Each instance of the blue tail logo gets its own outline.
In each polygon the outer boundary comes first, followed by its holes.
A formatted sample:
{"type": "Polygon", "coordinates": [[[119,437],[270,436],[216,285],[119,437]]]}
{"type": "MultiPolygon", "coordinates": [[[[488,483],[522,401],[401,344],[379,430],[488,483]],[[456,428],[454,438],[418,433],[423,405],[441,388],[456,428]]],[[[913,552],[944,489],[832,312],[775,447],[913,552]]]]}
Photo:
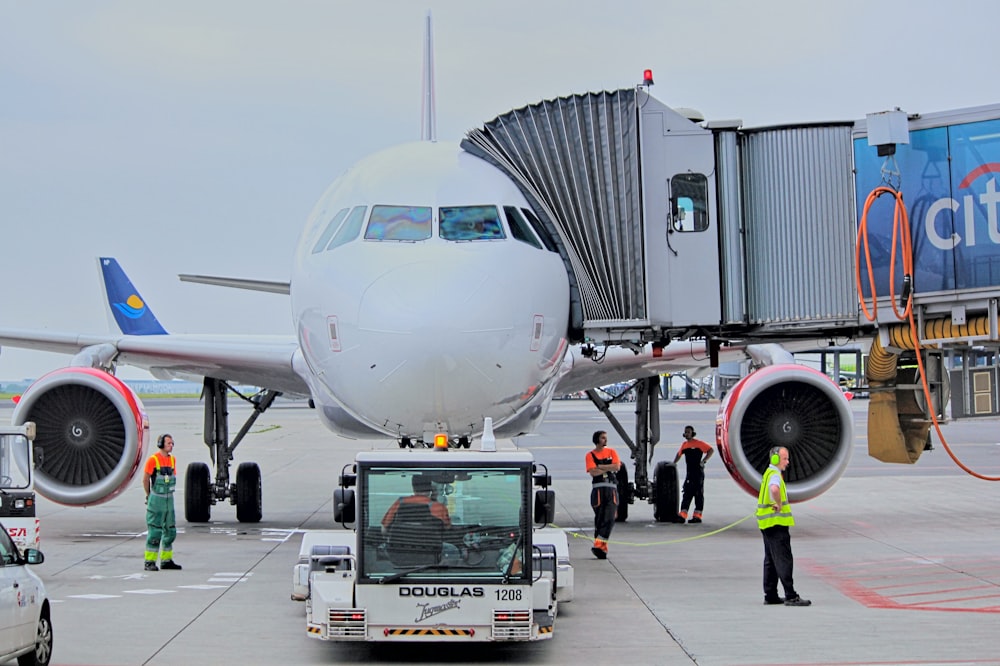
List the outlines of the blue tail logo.
{"type": "Polygon", "coordinates": [[[101,257],[99,261],[106,294],[111,312],[120,330],[126,335],[162,335],[167,333],[114,258],[101,257]]]}

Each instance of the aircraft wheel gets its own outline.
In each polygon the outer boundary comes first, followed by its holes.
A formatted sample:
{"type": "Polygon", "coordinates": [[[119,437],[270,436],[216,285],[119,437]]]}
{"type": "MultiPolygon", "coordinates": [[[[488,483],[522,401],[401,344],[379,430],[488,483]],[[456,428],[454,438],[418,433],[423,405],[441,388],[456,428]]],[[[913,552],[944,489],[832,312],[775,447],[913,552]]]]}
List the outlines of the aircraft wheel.
{"type": "Polygon", "coordinates": [[[249,462],[238,465],[236,480],[236,498],[237,518],[239,522],[246,522],[255,523],[260,521],[262,517],[262,485],[260,468],[256,463],[249,462]]]}
{"type": "Polygon", "coordinates": [[[211,475],[207,463],[197,462],[188,465],[185,478],[185,519],[189,522],[206,522],[210,521],[211,503],[211,475]]]}
{"type": "Polygon", "coordinates": [[[616,474],[618,489],[618,504],[616,518],[616,522],[624,522],[628,520],[629,505],[632,499],[631,495],[632,491],[629,482],[628,470],[625,463],[622,463],[619,470],[616,474]]]}
{"type": "Polygon", "coordinates": [[[677,470],[675,465],[669,462],[660,461],[656,466],[654,472],[654,519],[658,522],[678,522],[678,491],[677,470]]]}

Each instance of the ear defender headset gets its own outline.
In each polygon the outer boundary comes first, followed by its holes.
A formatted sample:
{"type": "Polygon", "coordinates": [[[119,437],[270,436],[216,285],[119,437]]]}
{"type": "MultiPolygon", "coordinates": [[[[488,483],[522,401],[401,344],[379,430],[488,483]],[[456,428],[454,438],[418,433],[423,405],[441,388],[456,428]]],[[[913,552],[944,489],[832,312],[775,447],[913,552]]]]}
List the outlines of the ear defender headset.
{"type": "Polygon", "coordinates": [[[172,436],[166,433],[159,435],[157,442],[157,448],[162,450],[165,446],[165,438],[170,437],[172,438],[172,436]]]}
{"type": "Polygon", "coordinates": [[[691,437],[695,437],[697,433],[693,427],[689,425],[685,427],[684,435],[685,437],[687,435],[687,431],[690,430],[691,436],[691,437]]]}
{"type": "Polygon", "coordinates": [[[778,466],[780,462],[780,453],[779,455],[780,448],[772,448],[770,458],[770,465],[778,466]]]}

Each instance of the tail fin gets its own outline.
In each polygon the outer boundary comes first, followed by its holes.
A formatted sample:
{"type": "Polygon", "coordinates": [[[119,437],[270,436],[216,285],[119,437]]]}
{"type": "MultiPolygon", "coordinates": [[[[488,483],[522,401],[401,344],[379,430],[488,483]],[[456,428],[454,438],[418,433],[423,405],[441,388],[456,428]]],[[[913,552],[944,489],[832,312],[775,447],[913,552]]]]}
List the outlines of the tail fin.
{"type": "Polygon", "coordinates": [[[115,258],[101,257],[98,261],[103,280],[109,311],[121,332],[127,335],[163,335],[167,333],[124,272],[115,258]]]}
{"type": "Polygon", "coordinates": [[[422,99],[422,130],[421,141],[436,141],[436,110],[434,76],[433,46],[432,23],[431,13],[428,9],[426,16],[424,40],[423,84],[422,99]]]}

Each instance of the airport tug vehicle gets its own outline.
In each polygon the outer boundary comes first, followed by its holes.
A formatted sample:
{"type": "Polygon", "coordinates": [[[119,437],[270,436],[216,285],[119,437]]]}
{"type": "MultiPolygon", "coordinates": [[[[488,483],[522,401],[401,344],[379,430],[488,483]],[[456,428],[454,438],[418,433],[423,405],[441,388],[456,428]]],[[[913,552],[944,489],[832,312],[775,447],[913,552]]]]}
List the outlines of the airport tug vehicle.
{"type": "Polygon", "coordinates": [[[36,424],[30,421],[20,425],[0,425],[0,521],[7,530],[11,538],[22,553],[28,548],[38,548],[40,537],[39,519],[36,514],[36,506],[34,484],[34,461],[33,442],[35,438],[36,424]]]}
{"type": "Polygon", "coordinates": [[[463,642],[534,641],[552,638],[559,603],[573,597],[573,570],[569,560],[567,537],[564,531],[546,526],[554,519],[555,497],[547,470],[539,472],[531,453],[488,445],[477,451],[449,447],[442,436],[434,448],[361,452],[342,473],[334,495],[334,516],[343,529],[306,532],[303,537],[299,563],[295,566],[292,598],[306,601],[307,636],[328,641],[463,642]]]}

